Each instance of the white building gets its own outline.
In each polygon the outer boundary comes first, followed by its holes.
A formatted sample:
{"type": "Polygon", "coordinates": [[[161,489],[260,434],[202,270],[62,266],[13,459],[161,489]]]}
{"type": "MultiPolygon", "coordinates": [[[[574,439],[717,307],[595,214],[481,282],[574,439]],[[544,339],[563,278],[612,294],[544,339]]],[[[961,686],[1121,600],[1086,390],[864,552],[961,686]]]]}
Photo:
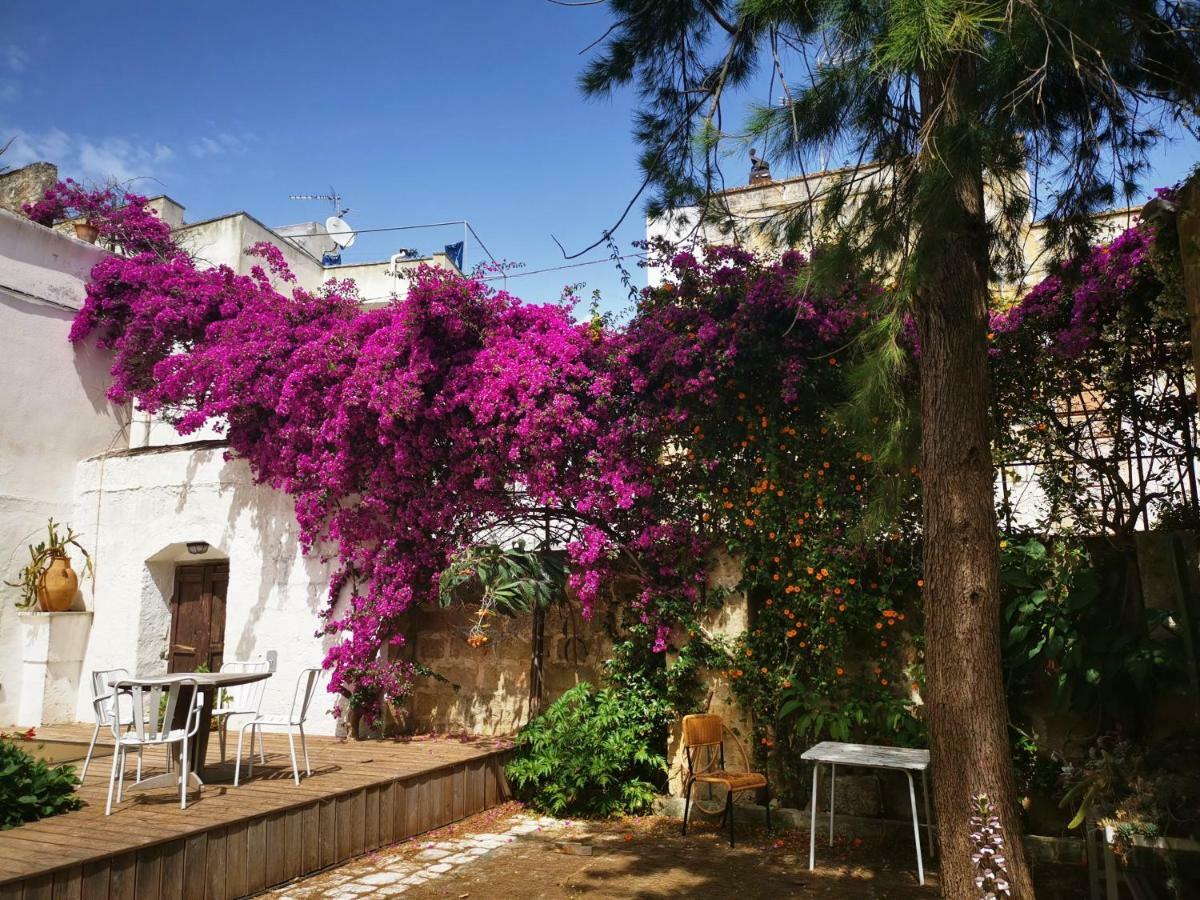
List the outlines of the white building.
{"type": "MultiPolygon", "coordinates": [[[[245,462],[224,460],[224,445],[216,434],[181,437],[169,427],[106,401],[111,356],[89,344],[72,347],[66,335],[83,300],[89,272],[106,251],[0,208],[0,351],[6,379],[0,402],[0,574],[12,581],[51,517],[76,529],[94,562],[94,578],[82,579],[72,612],[50,614],[18,611],[19,589],[0,584],[0,727],[92,720],[90,672],[117,667],[144,675],[260,657],[273,663],[262,711],[286,714],[300,669],[321,664],[331,638],[318,635],[329,582],[329,567],[300,553],[291,498],[253,483],[245,462]]],[[[317,254],[329,238],[310,226],[293,227],[289,238],[242,212],[202,222],[184,224],[182,206],[163,196],[152,203],[182,243],[200,259],[245,273],[260,260],[245,257],[244,248],[263,239],[280,247],[303,288],[315,289],[331,278],[356,280],[365,302],[383,301],[404,293],[403,269],[417,266],[419,258],[325,267],[317,254]]],[[[333,733],[332,697],[314,715],[313,732],[333,733]]],[[[442,254],[423,261],[453,268],[442,254]]]]}

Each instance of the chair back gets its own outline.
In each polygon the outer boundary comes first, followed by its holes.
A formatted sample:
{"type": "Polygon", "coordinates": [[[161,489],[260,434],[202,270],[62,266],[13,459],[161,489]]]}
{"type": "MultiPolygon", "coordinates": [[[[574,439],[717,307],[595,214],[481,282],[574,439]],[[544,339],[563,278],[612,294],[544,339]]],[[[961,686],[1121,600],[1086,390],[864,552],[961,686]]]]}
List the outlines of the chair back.
{"type": "Polygon", "coordinates": [[[93,704],[98,722],[103,727],[110,727],[115,716],[120,724],[127,724],[133,719],[128,709],[128,701],[126,701],[124,715],[120,709],[119,699],[120,695],[113,688],[114,683],[129,677],[129,671],[123,667],[104,670],[93,670],[91,675],[92,681],[93,704]]]}
{"type": "Polygon", "coordinates": [[[320,678],[323,672],[320,667],[303,669],[298,678],[289,718],[291,725],[302,725],[305,721],[320,678]]]}
{"type": "Polygon", "coordinates": [[[694,714],[685,716],[682,721],[682,737],[689,774],[719,770],[724,768],[723,721],[720,715],[712,714],[694,714]]]}
{"type": "MultiPolygon", "coordinates": [[[[117,691],[130,697],[133,717],[132,727],[138,741],[151,743],[165,741],[172,730],[177,710],[183,703],[188,709],[184,730],[192,736],[198,727],[202,703],[202,695],[194,678],[184,677],[172,681],[160,683],[146,683],[124,680],[116,684],[117,691]]],[[[119,741],[121,737],[118,723],[114,719],[112,725],[113,737],[119,741]]]]}
{"type": "MultiPolygon", "coordinates": [[[[242,685],[235,685],[222,689],[222,694],[228,697],[229,702],[225,704],[217,703],[218,709],[222,706],[241,712],[259,712],[267,680],[263,679],[242,685]]],[[[269,671],[269,662],[265,660],[254,660],[252,661],[232,661],[223,663],[219,670],[224,673],[252,673],[269,671]]]]}

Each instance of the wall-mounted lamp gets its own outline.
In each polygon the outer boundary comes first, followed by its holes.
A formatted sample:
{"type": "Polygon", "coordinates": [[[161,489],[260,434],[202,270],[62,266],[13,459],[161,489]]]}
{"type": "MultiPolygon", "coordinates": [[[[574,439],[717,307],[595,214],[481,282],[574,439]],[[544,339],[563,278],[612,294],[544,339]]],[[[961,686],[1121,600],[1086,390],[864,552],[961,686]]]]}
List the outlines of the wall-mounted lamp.
{"type": "Polygon", "coordinates": [[[186,546],[189,554],[196,555],[205,554],[208,550],[210,545],[206,542],[202,541],[196,541],[192,542],[187,542],[186,546]]]}

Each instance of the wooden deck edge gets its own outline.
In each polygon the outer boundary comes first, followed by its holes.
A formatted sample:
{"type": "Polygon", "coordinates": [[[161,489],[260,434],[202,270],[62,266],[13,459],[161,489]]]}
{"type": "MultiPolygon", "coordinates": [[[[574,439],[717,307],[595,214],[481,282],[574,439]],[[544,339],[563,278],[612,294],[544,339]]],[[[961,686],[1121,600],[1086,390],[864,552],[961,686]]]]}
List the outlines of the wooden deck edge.
{"type": "Polygon", "coordinates": [[[0,900],[38,900],[63,897],[78,900],[142,900],[186,898],[235,898],[254,894],[452,823],[505,802],[511,796],[503,770],[510,751],[500,748],[464,761],[440,764],[416,773],[384,779],[234,820],[200,826],[188,833],[81,862],[47,867],[34,875],[6,876],[0,870],[0,900]]]}

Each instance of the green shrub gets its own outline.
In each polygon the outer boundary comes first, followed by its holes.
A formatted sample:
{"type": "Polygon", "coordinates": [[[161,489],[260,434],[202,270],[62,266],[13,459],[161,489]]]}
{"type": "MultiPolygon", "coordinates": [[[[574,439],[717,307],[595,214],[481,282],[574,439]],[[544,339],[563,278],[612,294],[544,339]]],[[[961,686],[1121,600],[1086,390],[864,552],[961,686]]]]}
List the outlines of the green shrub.
{"type": "Polygon", "coordinates": [[[53,767],[25,752],[14,742],[0,736],[0,830],[6,829],[79,808],[82,802],[75,792],[75,768],[68,765],[53,767]]]}
{"type": "Polygon", "coordinates": [[[537,810],[550,814],[604,817],[647,810],[656,792],[664,786],[667,763],[661,752],[667,737],[656,715],[648,714],[635,696],[609,688],[596,689],[586,682],[571,688],[519,733],[514,760],[507,766],[507,774],[519,797],[537,810]]]}

